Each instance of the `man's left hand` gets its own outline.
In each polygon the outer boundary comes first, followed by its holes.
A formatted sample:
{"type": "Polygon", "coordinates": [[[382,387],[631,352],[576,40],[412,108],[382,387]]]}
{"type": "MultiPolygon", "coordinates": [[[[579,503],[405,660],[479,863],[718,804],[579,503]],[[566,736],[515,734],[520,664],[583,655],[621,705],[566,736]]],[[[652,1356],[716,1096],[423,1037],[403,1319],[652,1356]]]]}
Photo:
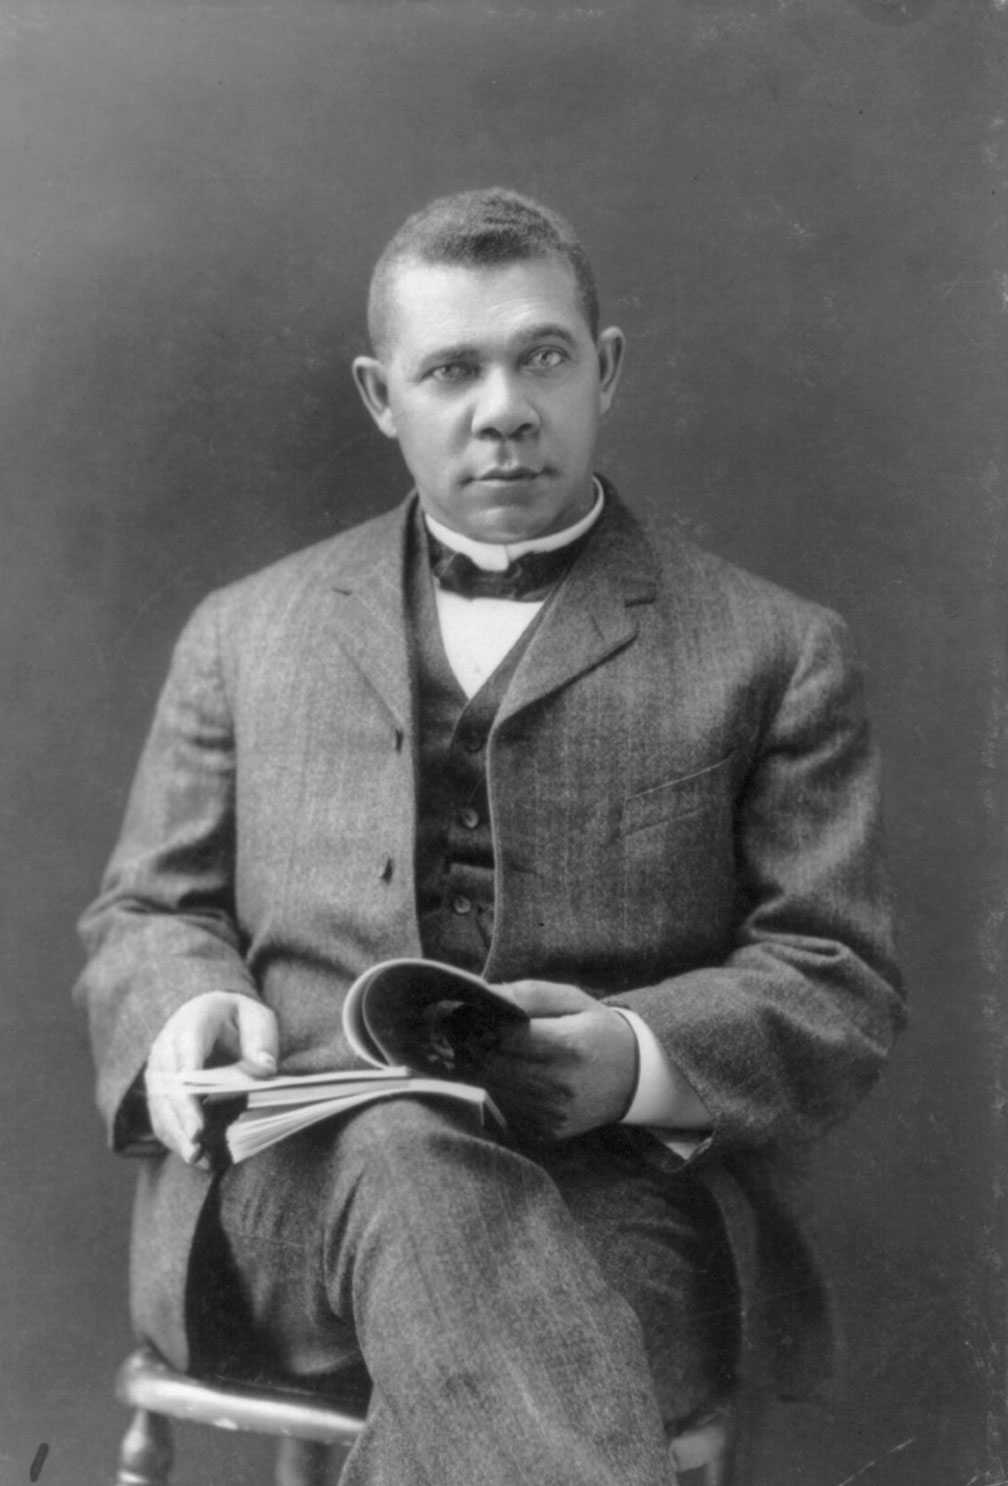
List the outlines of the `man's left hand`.
{"type": "Polygon", "coordinates": [[[505,987],[533,1020],[505,1031],[497,1047],[483,1063],[483,1081],[511,1127],[519,1136],[541,1140],[563,1140],[618,1121],[630,1106],[637,1086],[637,1042],[632,1028],[618,1011],[605,1005],[573,985],[523,979],[505,987]]]}

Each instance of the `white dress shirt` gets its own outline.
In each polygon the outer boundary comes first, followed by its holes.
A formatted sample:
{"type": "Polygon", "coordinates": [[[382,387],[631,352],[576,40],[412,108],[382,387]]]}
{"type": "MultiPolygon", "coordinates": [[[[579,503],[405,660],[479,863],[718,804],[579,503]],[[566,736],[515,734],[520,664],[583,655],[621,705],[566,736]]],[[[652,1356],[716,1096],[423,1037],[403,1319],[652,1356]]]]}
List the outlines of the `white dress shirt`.
{"type": "MultiPolygon", "coordinates": [[[[468,597],[435,587],[439,624],[449,664],[467,698],[473,697],[537,616],[544,601],[525,601],[503,598],[468,597]]],[[[638,1074],[635,1094],[622,1123],[653,1126],[655,1133],[684,1158],[696,1148],[698,1140],[686,1138],[682,1127],[696,1124],[699,1101],[691,1086],[667,1056],[655,1035],[638,1014],[618,1007],[636,1036],[638,1059],[638,1074]]],[[[462,553],[485,571],[501,571],[524,553],[554,551],[575,542],[597,522],[605,505],[601,482],[594,480],[595,502],[586,516],[558,533],[506,544],[485,543],[466,536],[425,514],[427,528],[442,545],[462,553]]]]}
{"type": "MultiPolygon", "coordinates": [[[[467,698],[473,697],[536,617],[544,601],[520,601],[508,598],[470,598],[435,586],[436,600],[443,641],[449,663],[467,698]]],[[[596,479],[594,504],[587,515],[561,532],[508,544],[493,544],[472,539],[445,526],[428,514],[425,518],[429,531],[446,547],[463,554],[484,571],[503,571],[522,554],[557,550],[572,543],[589,530],[600,517],[604,504],[603,490],[596,479]]]]}

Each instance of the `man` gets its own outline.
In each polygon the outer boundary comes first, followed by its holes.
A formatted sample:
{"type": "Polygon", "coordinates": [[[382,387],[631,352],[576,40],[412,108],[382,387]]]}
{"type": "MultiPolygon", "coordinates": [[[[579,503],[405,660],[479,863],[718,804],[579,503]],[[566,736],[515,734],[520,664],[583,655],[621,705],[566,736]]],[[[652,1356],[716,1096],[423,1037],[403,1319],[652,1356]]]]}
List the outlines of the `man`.
{"type": "Polygon", "coordinates": [[[181,636],[102,895],[82,923],[92,960],[80,984],[91,1013],[101,1104],[120,1147],[135,1135],[144,1079],[230,1056],[262,1072],[351,1066],[338,1015],[345,988],[372,961],[421,952],[511,984],[533,1019],[486,1058],[485,1081],[510,1122],[505,1139],[476,1133],[440,1104],[398,1099],[310,1131],[216,1177],[206,1167],[200,1106],[150,1078],[146,1108],[167,1155],[143,1164],[134,1227],[134,1311],[138,1328],[179,1365],[233,1354],[302,1377],[324,1377],[362,1357],[373,1385],[368,1427],[347,1465],[346,1483],[653,1485],[668,1479],[664,1436],[758,1364],[785,1391],[810,1374],[825,1316],[820,1283],[779,1188],[782,1160],[843,1115],[873,1082],[902,1014],[878,859],[876,769],[839,620],[676,539],[650,540],[593,468],[597,433],[619,381],[623,334],[599,327],[596,287],[584,251],[561,218],[512,192],[492,190],[438,200],[404,224],[376,265],[368,306],[373,353],[354,362],[357,386],[380,431],[397,440],[416,487],[405,506],[209,597],[181,636]]]}

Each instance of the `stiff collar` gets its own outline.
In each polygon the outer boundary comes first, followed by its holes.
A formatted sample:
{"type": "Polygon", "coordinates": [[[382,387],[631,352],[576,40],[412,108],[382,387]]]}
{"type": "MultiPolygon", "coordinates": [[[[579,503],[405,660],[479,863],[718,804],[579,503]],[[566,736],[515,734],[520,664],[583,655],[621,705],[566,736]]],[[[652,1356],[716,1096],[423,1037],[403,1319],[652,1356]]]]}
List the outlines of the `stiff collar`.
{"type": "Polygon", "coordinates": [[[593,477],[595,500],[591,510],[576,523],[556,533],[505,544],[488,543],[471,538],[448,527],[425,512],[424,519],[429,531],[442,545],[466,556],[478,567],[486,571],[503,571],[516,559],[528,553],[556,551],[575,542],[592,528],[601,516],[605,503],[605,497],[602,485],[597,477],[593,477]]]}

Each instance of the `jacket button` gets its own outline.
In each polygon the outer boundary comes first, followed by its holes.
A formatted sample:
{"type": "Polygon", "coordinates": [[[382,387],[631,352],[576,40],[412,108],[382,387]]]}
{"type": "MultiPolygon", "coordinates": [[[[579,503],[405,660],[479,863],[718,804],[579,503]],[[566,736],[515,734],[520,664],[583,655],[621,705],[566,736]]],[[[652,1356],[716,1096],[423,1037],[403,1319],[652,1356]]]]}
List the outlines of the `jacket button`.
{"type": "Polygon", "coordinates": [[[462,916],[469,914],[473,906],[471,900],[463,895],[457,895],[452,898],[451,905],[452,911],[456,914],[462,916]]]}
{"type": "Polygon", "coordinates": [[[462,826],[468,830],[473,830],[478,826],[480,817],[476,809],[472,807],[463,807],[459,812],[458,818],[462,826]]]}

